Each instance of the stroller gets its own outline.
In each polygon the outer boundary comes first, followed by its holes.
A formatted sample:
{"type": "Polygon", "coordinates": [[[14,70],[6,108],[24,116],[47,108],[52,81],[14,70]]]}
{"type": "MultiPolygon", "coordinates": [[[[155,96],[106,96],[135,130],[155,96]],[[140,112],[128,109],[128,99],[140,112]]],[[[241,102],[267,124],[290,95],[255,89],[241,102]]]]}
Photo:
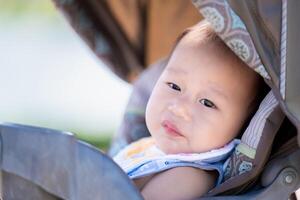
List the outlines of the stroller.
{"type": "MultiPolygon", "coordinates": [[[[172,1],[172,6],[164,1],[136,1],[54,0],[57,6],[65,15],[73,27],[101,60],[107,63],[114,73],[124,80],[133,83],[134,89],[126,110],[123,121],[110,148],[109,154],[113,155],[129,143],[149,134],[146,129],[144,115],[146,104],[154,84],[165,65],[167,59],[162,59],[146,68],[149,64],[158,59],[158,55],[166,55],[163,49],[151,50],[152,41],[155,37],[151,37],[151,32],[161,27],[154,27],[154,17],[169,28],[165,28],[172,35],[197,22],[203,17],[209,21],[222,39],[241,59],[262,76],[270,89],[242,136],[241,142],[227,161],[224,179],[222,183],[210,191],[202,200],[235,199],[296,199],[294,193],[300,186],[300,156],[298,131],[300,127],[300,91],[297,87],[300,70],[297,66],[300,60],[296,48],[300,46],[297,37],[300,33],[300,25],[297,21],[297,12],[300,8],[299,1],[275,0],[269,1],[193,0],[194,9],[189,1],[182,0],[172,1]],[[165,25],[162,19],[168,19],[165,25]]],[[[2,196],[6,199],[143,199],[139,193],[128,178],[109,157],[85,143],[76,140],[72,134],[48,129],[11,124],[2,124],[0,128],[1,144],[1,156],[2,196]]]]}

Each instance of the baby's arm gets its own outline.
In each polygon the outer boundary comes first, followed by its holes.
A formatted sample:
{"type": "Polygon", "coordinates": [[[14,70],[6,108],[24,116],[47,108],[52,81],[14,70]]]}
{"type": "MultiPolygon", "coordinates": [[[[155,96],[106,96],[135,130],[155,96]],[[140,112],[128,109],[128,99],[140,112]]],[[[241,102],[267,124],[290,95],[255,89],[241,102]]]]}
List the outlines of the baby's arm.
{"type": "Polygon", "coordinates": [[[203,195],[207,193],[214,186],[216,178],[216,173],[214,172],[205,171],[200,169],[189,167],[177,167],[158,174],[153,177],[144,187],[141,192],[145,200],[159,200],[163,199],[168,200],[185,200],[194,199],[203,195]]]}

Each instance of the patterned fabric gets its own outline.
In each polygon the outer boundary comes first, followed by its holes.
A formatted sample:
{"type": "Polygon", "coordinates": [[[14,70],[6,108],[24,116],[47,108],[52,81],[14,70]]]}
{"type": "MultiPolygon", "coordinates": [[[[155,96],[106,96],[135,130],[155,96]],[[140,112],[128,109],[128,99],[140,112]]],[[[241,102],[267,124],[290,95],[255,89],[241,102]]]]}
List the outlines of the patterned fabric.
{"type": "Polygon", "coordinates": [[[243,135],[241,139],[241,143],[237,146],[234,152],[224,165],[225,169],[224,170],[224,179],[226,180],[237,175],[243,174],[248,171],[251,171],[256,154],[257,147],[264,131],[264,127],[270,115],[273,111],[278,105],[278,103],[271,90],[261,103],[258,110],[255,114],[246,130],[243,135]]]}
{"type": "Polygon", "coordinates": [[[235,176],[240,175],[248,171],[251,171],[253,164],[252,165],[253,160],[244,154],[239,151],[237,147],[234,152],[230,158],[225,162],[224,167],[224,181],[225,181],[235,176]]]}
{"type": "Polygon", "coordinates": [[[241,142],[238,140],[233,140],[228,144],[223,147],[206,152],[201,153],[179,154],[166,154],[156,147],[154,139],[152,137],[148,137],[139,140],[129,145],[121,151],[114,157],[114,161],[120,165],[120,166],[127,174],[132,179],[146,176],[166,170],[171,168],[178,167],[187,166],[194,167],[206,170],[217,170],[219,173],[217,184],[220,184],[223,178],[223,164],[226,159],[232,152],[236,145],[241,142]]]}
{"type": "Polygon", "coordinates": [[[225,0],[193,0],[194,4],[205,18],[211,23],[214,29],[226,44],[247,64],[257,72],[263,77],[270,80],[270,77],[262,63],[255,48],[251,38],[244,24],[240,18],[233,11],[225,0]]]}
{"type": "Polygon", "coordinates": [[[242,137],[242,142],[255,150],[257,147],[263,132],[263,129],[269,116],[277,105],[278,105],[278,102],[273,94],[273,92],[269,92],[268,94],[261,103],[258,110],[255,115],[252,119],[249,125],[244,133],[242,137]]]}

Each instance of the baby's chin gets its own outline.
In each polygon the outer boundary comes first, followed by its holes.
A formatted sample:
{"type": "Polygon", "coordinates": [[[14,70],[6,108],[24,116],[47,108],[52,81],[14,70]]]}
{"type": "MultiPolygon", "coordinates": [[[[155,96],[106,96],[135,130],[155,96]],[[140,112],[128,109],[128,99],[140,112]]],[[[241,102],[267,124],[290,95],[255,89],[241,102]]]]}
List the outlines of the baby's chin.
{"type": "Polygon", "coordinates": [[[192,151],[181,147],[179,147],[175,144],[171,145],[167,145],[162,143],[156,143],[156,146],[162,151],[166,154],[175,154],[190,153],[196,153],[192,151]]]}
{"type": "Polygon", "coordinates": [[[158,142],[155,142],[155,145],[162,151],[166,154],[187,154],[198,153],[202,153],[207,152],[212,150],[213,149],[204,148],[192,149],[194,148],[183,146],[185,145],[172,144],[168,142],[167,143],[163,143],[162,141],[158,142]]]}
{"type": "Polygon", "coordinates": [[[165,154],[169,155],[172,154],[176,154],[187,153],[182,151],[181,151],[177,149],[167,148],[160,148],[160,150],[162,150],[165,154]]]}

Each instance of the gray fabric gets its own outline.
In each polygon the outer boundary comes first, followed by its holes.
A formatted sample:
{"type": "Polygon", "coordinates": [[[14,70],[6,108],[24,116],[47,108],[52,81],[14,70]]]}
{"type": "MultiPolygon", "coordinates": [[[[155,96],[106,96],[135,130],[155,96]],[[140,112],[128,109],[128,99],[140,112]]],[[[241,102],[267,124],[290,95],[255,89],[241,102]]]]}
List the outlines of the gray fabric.
{"type": "Polygon", "coordinates": [[[242,142],[249,146],[250,147],[256,150],[258,146],[260,140],[263,133],[264,127],[270,115],[278,104],[278,102],[271,91],[269,93],[262,102],[258,110],[252,119],[248,127],[242,137],[242,142]]]}
{"type": "MultiPolygon", "coordinates": [[[[300,83],[300,66],[299,68],[300,58],[299,54],[300,44],[299,36],[300,34],[300,23],[299,18],[300,2],[298,1],[292,0],[287,2],[287,45],[286,72],[286,77],[287,81],[286,86],[286,102],[288,111],[292,114],[288,117],[293,117],[293,121],[296,125],[299,131],[300,125],[300,91],[299,87],[300,83]]],[[[298,134],[298,143],[300,140],[300,134],[298,134]]]]}
{"type": "Polygon", "coordinates": [[[51,194],[47,192],[37,185],[32,182],[25,179],[16,175],[10,173],[2,172],[2,181],[4,184],[2,188],[3,193],[2,197],[4,198],[2,199],[13,200],[57,200],[61,199],[56,196],[51,194]]]}
{"type": "Polygon", "coordinates": [[[282,13],[281,36],[281,64],[280,69],[281,67],[280,74],[280,92],[283,99],[285,99],[286,87],[286,52],[287,34],[287,0],[282,0],[282,13]]]}
{"type": "MultiPolygon", "coordinates": [[[[1,148],[1,169],[6,173],[21,177],[18,181],[17,189],[22,187],[22,182],[26,184],[26,180],[42,189],[44,191],[56,197],[63,199],[79,200],[100,199],[114,200],[125,199],[140,200],[141,196],[125,173],[108,157],[90,145],[77,141],[75,137],[68,133],[42,128],[10,124],[0,124],[1,148]]],[[[35,194],[35,187],[30,187],[28,193],[28,186],[24,195],[24,199],[30,199],[31,195],[35,194]]],[[[11,180],[15,181],[17,179],[3,179],[3,185],[13,185],[5,182],[11,180]]],[[[11,193],[7,195],[14,195],[14,192],[18,193],[19,190],[10,188],[11,193]]]]}
{"type": "Polygon", "coordinates": [[[281,0],[262,0],[240,1],[235,1],[229,0],[228,2],[231,8],[241,19],[246,26],[247,30],[250,35],[252,40],[261,60],[272,79],[272,83],[278,90],[279,86],[280,64],[280,45],[281,23],[281,0]]]}
{"type": "Polygon", "coordinates": [[[241,18],[245,23],[257,50],[264,64],[271,76],[272,80],[269,84],[273,89],[276,97],[280,103],[281,107],[285,113],[298,129],[300,129],[300,92],[299,88],[300,82],[300,68],[298,67],[300,60],[300,58],[298,54],[300,46],[299,36],[300,32],[300,26],[298,18],[300,6],[299,1],[295,0],[288,1],[284,0],[266,0],[260,1],[229,1],[232,8],[241,18]],[[281,37],[277,37],[279,33],[282,33],[281,37]]]}
{"type": "Polygon", "coordinates": [[[270,76],[268,72],[261,61],[260,57],[257,52],[252,40],[251,36],[247,30],[247,28],[244,23],[240,18],[229,5],[226,0],[209,0],[211,1],[203,0],[193,0],[194,5],[196,6],[200,13],[204,16],[207,21],[211,23],[215,31],[219,36],[236,55],[242,60],[250,67],[266,79],[270,79],[270,76]]]}

